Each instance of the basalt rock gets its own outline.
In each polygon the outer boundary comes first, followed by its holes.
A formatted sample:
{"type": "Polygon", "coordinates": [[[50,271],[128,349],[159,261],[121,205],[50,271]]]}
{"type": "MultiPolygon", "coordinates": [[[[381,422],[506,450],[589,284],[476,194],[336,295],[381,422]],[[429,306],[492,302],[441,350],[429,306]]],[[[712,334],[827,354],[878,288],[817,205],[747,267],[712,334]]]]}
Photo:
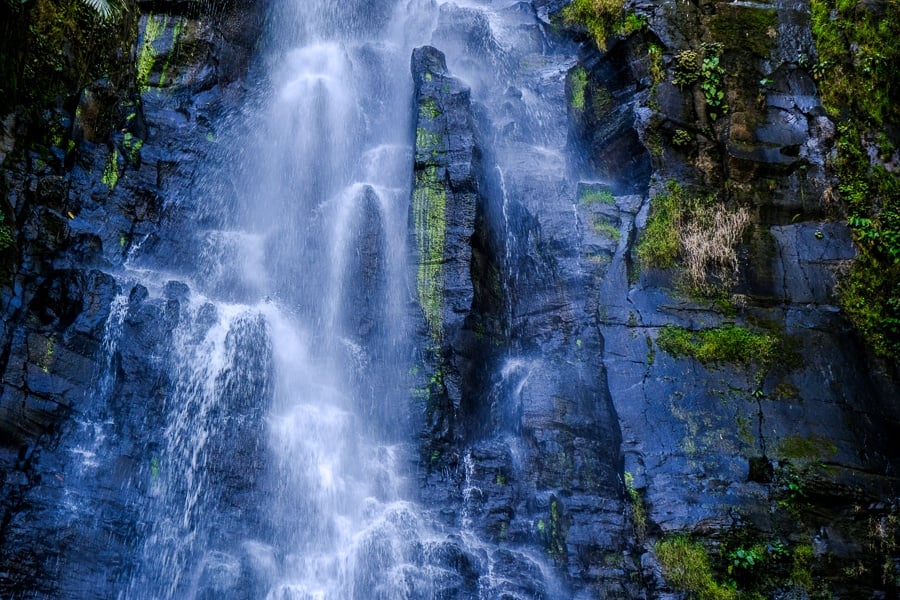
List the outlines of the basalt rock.
{"type": "MultiPolygon", "coordinates": [[[[106,584],[125,574],[141,533],[130,490],[141,473],[149,473],[156,433],[162,425],[161,397],[167,381],[147,353],[165,354],[162,340],[179,320],[179,299],[145,302],[146,290],[121,286],[114,275],[135,247],[152,239],[163,218],[163,205],[184,193],[193,161],[202,159],[214,144],[206,134],[213,115],[240,94],[239,78],[246,72],[259,23],[258,9],[252,5],[202,9],[198,3],[142,3],[143,15],[132,7],[117,20],[101,23],[83,3],[71,3],[75,21],[85,20],[75,52],[64,55],[66,76],[53,78],[52,90],[60,91],[49,110],[40,104],[48,99],[20,88],[2,107],[16,111],[3,120],[5,189],[11,210],[4,212],[18,231],[9,266],[12,277],[0,296],[4,318],[0,349],[1,388],[0,393],[0,548],[0,595],[32,593],[56,596],[88,590],[102,598],[106,584]],[[110,437],[117,457],[113,468],[98,472],[93,448],[71,440],[110,437]],[[69,74],[92,74],[79,64],[106,65],[106,77],[74,81],[69,74]],[[90,420],[107,430],[71,435],[90,420]],[[90,517],[60,509],[68,503],[95,513],[90,517]],[[110,533],[100,535],[98,514],[106,517],[110,533]],[[137,42],[138,66],[126,59],[137,42]],[[117,339],[128,340],[119,348],[100,347],[117,339]],[[120,339],[113,328],[127,332],[120,339]]],[[[34,9],[29,4],[3,20],[19,34],[32,22],[32,35],[22,47],[32,53],[45,51],[73,23],[62,20],[68,7],[34,9]]],[[[33,89],[45,91],[39,70],[28,70],[33,89]]]]}

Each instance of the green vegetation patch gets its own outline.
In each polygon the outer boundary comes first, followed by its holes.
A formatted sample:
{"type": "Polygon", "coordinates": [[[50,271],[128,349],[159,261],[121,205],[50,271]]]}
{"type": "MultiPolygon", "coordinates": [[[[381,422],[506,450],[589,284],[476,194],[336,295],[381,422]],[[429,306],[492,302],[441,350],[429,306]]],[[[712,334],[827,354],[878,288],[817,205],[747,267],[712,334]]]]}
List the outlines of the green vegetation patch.
{"type": "Polygon", "coordinates": [[[684,194],[683,190],[675,181],[669,183],[667,193],[658,194],[652,198],[650,211],[645,231],[637,247],[637,253],[643,266],[662,269],[667,269],[675,266],[679,251],[680,241],[678,225],[682,218],[684,194]]]}
{"type": "Polygon", "coordinates": [[[741,207],[729,208],[711,195],[690,194],[672,180],[665,191],[652,198],[646,228],[637,246],[637,254],[642,266],[665,269],[682,266],[682,280],[690,293],[705,296],[717,296],[731,288],[737,275],[738,263],[736,248],[751,220],[749,210],[741,207]]]}
{"type": "Polygon", "coordinates": [[[592,227],[596,233],[617,242],[621,239],[621,232],[619,228],[601,218],[596,218],[592,223],[592,227]]]}
{"type": "Polygon", "coordinates": [[[889,134],[900,120],[900,91],[895,74],[900,57],[900,2],[887,2],[877,6],[843,0],[811,0],[812,27],[820,62],[812,66],[824,106],[839,123],[836,168],[840,183],[838,190],[848,212],[848,223],[854,233],[860,254],[839,289],[841,306],[877,354],[888,359],[900,359],[900,184],[897,173],[889,171],[884,165],[896,156],[896,134],[889,134]]]}
{"type": "Polygon", "coordinates": [[[572,107],[579,111],[585,110],[585,101],[588,84],[587,71],[581,66],[577,66],[569,72],[568,80],[571,103],[572,107]]]}
{"type": "Polygon", "coordinates": [[[446,192],[443,182],[439,179],[437,167],[429,166],[416,174],[416,179],[413,194],[413,219],[416,245],[418,257],[417,276],[417,296],[433,341],[438,345],[442,338],[441,312],[443,300],[443,266],[446,232],[446,192]]]}
{"type": "Polygon", "coordinates": [[[582,190],[579,197],[579,203],[587,205],[596,204],[615,205],[615,198],[611,191],[601,189],[597,189],[585,187],[582,190]]]}
{"type": "Polygon", "coordinates": [[[13,246],[15,241],[13,228],[8,224],[4,222],[6,218],[2,211],[0,211],[0,252],[13,246]]]}
{"type": "Polygon", "coordinates": [[[710,560],[707,552],[701,544],[692,541],[685,536],[675,536],[657,542],[655,549],[658,560],[665,576],[674,586],[683,591],[688,592],[700,600],[735,600],[738,596],[737,592],[717,582],[713,576],[710,560]]]}
{"type": "Polygon", "coordinates": [[[624,0],[574,0],[562,9],[561,14],[564,22],[568,25],[581,25],[585,27],[601,51],[605,51],[607,47],[607,40],[610,35],[626,29],[629,15],[623,15],[624,0]]]}
{"type": "Polygon", "coordinates": [[[731,325],[694,331],[673,325],[666,325],[660,329],[657,339],[657,343],[661,349],[675,357],[690,357],[702,363],[723,362],[747,365],[754,363],[764,366],[771,365],[784,352],[781,337],[768,333],[757,333],[743,327],[731,325]]]}
{"type": "Polygon", "coordinates": [[[709,26],[714,38],[728,47],[741,51],[748,51],[762,58],[768,58],[773,41],[777,34],[777,13],[774,5],[770,8],[761,8],[753,6],[725,4],[717,4],[717,14],[710,18],[709,26]]]}
{"type": "Polygon", "coordinates": [[[780,457],[798,460],[816,460],[829,458],[836,454],[838,450],[834,444],[826,439],[818,436],[813,436],[809,438],[795,435],[791,435],[784,438],[778,443],[777,452],[780,457]]]}

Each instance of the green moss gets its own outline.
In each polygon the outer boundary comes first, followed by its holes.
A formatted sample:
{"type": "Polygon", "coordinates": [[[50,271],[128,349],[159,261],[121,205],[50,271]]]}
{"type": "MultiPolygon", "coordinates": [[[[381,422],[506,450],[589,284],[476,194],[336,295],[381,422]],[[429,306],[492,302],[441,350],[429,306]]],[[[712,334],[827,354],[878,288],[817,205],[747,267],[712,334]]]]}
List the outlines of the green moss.
{"type": "Polygon", "coordinates": [[[579,203],[587,205],[596,204],[615,205],[615,197],[610,191],[602,189],[594,189],[585,187],[582,190],[579,197],[579,203]]]}
{"type": "Polygon", "coordinates": [[[838,123],[837,166],[840,196],[847,207],[849,225],[853,229],[859,252],[847,278],[840,286],[840,305],[877,354],[888,359],[900,359],[900,181],[897,173],[888,172],[879,162],[888,159],[896,143],[896,133],[891,132],[900,120],[900,90],[895,73],[900,56],[900,3],[890,2],[877,6],[840,0],[811,0],[811,22],[820,61],[812,68],[825,107],[838,123]]]}
{"type": "Polygon", "coordinates": [[[813,587],[813,580],[812,569],[814,561],[813,547],[809,544],[805,544],[795,548],[793,552],[793,558],[790,579],[793,584],[803,589],[808,590],[813,587]]]}
{"type": "Polygon", "coordinates": [[[660,329],[657,342],[660,348],[673,356],[694,358],[702,363],[725,362],[746,365],[754,363],[764,366],[770,365],[785,352],[782,340],[776,335],[765,333],[756,333],[742,327],[731,325],[716,328],[704,329],[694,331],[673,325],[666,325],[660,329]]]}
{"type": "Polygon", "coordinates": [[[592,227],[596,233],[611,239],[617,242],[621,239],[621,231],[615,226],[602,219],[595,219],[592,223],[592,227]]]}
{"type": "Polygon", "coordinates": [[[442,339],[442,325],[441,315],[443,296],[443,267],[446,230],[446,193],[443,182],[439,180],[436,167],[430,166],[417,173],[413,195],[413,219],[416,245],[418,257],[417,276],[417,296],[433,341],[439,345],[442,339]]]}
{"type": "Polygon", "coordinates": [[[731,49],[750,52],[761,58],[768,58],[774,39],[777,34],[777,12],[775,6],[763,8],[753,6],[739,5],[719,4],[715,15],[710,18],[709,26],[714,38],[731,49]]]}
{"type": "Polygon", "coordinates": [[[428,155],[435,152],[440,153],[442,150],[442,143],[441,136],[423,127],[418,127],[416,131],[416,150],[419,155],[428,155]]]}
{"type": "Polygon", "coordinates": [[[624,474],[624,480],[626,492],[631,507],[632,519],[635,530],[635,535],[638,541],[643,541],[646,536],[648,521],[647,511],[640,493],[634,486],[634,478],[632,473],[626,471],[624,474]]]}
{"type": "Polygon", "coordinates": [[[836,454],[838,449],[833,443],[824,438],[818,436],[814,436],[807,438],[795,435],[784,437],[778,444],[777,449],[778,456],[784,458],[798,460],[817,460],[830,458],[836,454]]]}
{"type": "Polygon", "coordinates": [[[443,113],[432,98],[424,98],[419,104],[419,118],[421,119],[434,120],[443,113]]]}
{"type": "Polygon", "coordinates": [[[578,111],[584,111],[585,107],[586,90],[588,85],[587,72],[583,67],[577,66],[569,72],[568,80],[571,106],[578,111]]]}
{"type": "Polygon", "coordinates": [[[0,251],[3,251],[13,246],[15,242],[14,229],[8,224],[4,222],[6,218],[2,211],[0,211],[0,251]]]}
{"type": "Polygon", "coordinates": [[[693,141],[693,136],[685,130],[681,129],[676,129],[674,134],[672,140],[673,145],[678,146],[685,146],[689,144],[693,141]]]}
{"type": "Polygon", "coordinates": [[[614,33],[621,36],[626,36],[637,31],[640,31],[647,27],[648,21],[646,16],[636,13],[632,11],[627,13],[624,17],[617,22],[614,27],[614,33]]]}
{"type": "Polygon", "coordinates": [[[678,256],[680,241],[678,225],[681,219],[683,208],[684,193],[681,187],[675,182],[670,182],[667,193],[658,194],[652,198],[649,215],[646,228],[637,247],[637,253],[642,265],[646,267],[665,269],[674,267],[678,256]]]}
{"type": "Polygon", "coordinates": [[[693,542],[684,536],[674,536],[658,542],[655,546],[656,554],[665,576],[676,588],[694,595],[700,600],[735,600],[738,596],[736,591],[728,588],[715,581],[707,552],[700,543],[693,542]]]}
{"type": "Polygon", "coordinates": [[[562,559],[566,554],[565,528],[562,519],[561,510],[557,499],[552,499],[550,505],[549,528],[545,530],[547,537],[547,548],[549,555],[562,559]]]}
{"type": "Polygon", "coordinates": [[[123,137],[123,145],[125,152],[125,157],[128,162],[132,164],[138,163],[140,159],[140,153],[143,145],[143,141],[129,132],[126,132],[123,137]]]}
{"type": "Polygon", "coordinates": [[[108,155],[107,161],[102,174],[102,182],[108,186],[111,190],[116,187],[119,177],[119,167],[118,163],[119,155],[117,148],[113,148],[108,155]]]}
{"type": "Polygon", "coordinates": [[[165,29],[167,24],[168,19],[167,15],[158,16],[150,14],[147,18],[143,33],[142,39],[135,64],[136,66],[136,77],[138,86],[142,89],[148,88],[149,77],[157,58],[157,51],[154,44],[159,38],[165,29]]]}
{"type": "Polygon", "coordinates": [[[601,51],[605,51],[607,46],[607,38],[618,29],[627,17],[623,14],[624,0],[574,0],[563,8],[561,14],[564,22],[569,25],[579,25],[585,27],[601,51]]]}

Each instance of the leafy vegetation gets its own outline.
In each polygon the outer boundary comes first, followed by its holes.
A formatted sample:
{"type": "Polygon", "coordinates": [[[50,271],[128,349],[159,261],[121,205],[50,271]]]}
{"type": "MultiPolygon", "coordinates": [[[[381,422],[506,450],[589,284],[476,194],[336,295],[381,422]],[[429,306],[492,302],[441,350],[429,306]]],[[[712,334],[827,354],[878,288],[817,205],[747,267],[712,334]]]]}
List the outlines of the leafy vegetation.
{"type": "Polygon", "coordinates": [[[661,349],[674,356],[679,357],[685,356],[693,358],[703,363],[724,362],[746,365],[754,363],[764,366],[771,365],[784,352],[782,340],[778,336],[768,333],[757,333],[743,327],[731,325],[693,331],[670,324],[661,328],[656,342],[661,349]]]}
{"type": "Polygon", "coordinates": [[[22,30],[27,31],[25,39],[18,41],[22,46],[3,59],[15,68],[4,70],[5,79],[2,85],[8,97],[10,93],[21,103],[36,110],[72,101],[70,97],[92,81],[115,74],[123,74],[129,67],[126,61],[117,60],[111,48],[134,34],[127,19],[116,18],[124,6],[121,1],[83,0],[33,0],[28,6],[16,9],[20,13],[13,16],[23,22],[22,30]]]}
{"type": "Polygon", "coordinates": [[[724,47],[719,43],[703,43],[704,57],[700,69],[700,85],[703,92],[708,114],[711,120],[715,121],[718,117],[724,115],[728,108],[724,98],[723,80],[724,70],[720,63],[720,56],[724,47]]]}
{"type": "Polygon", "coordinates": [[[651,201],[651,206],[646,227],[640,242],[637,247],[638,256],[644,266],[662,269],[674,268],[679,253],[680,241],[678,226],[682,218],[684,193],[683,189],[675,182],[671,180],[666,193],[657,194],[651,201]]]}
{"type": "Polygon", "coordinates": [[[124,1],[120,0],[81,0],[84,4],[92,9],[103,18],[108,18],[125,9],[124,1]]]}
{"type": "Polygon", "coordinates": [[[876,352],[886,358],[900,358],[900,185],[897,174],[885,166],[897,157],[895,128],[900,116],[900,95],[895,73],[900,54],[900,4],[894,2],[872,5],[841,0],[811,0],[812,26],[820,61],[811,68],[826,108],[839,123],[836,170],[840,181],[838,190],[848,212],[848,223],[854,232],[860,254],[840,288],[841,306],[876,352]]]}

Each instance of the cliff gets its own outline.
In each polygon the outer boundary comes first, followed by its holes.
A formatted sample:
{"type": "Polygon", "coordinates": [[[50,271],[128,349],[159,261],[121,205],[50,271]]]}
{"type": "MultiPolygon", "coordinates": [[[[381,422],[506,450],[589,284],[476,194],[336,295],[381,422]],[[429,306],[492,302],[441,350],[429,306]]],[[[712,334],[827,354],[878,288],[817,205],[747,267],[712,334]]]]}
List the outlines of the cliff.
{"type": "MultiPolygon", "coordinates": [[[[413,450],[411,500],[440,543],[415,542],[410,565],[433,568],[436,597],[581,598],[895,597],[900,573],[898,538],[896,308],[893,48],[872,41],[892,36],[892,5],[831,6],[826,3],[630,2],[597,12],[599,3],[535,0],[502,7],[431,6],[428,43],[412,50],[409,144],[408,293],[401,315],[381,315],[376,297],[385,294],[385,230],[375,188],[362,192],[365,222],[350,269],[359,284],[339,308],[352,316],[351,354],[403,319],[405,408],[388,428],[413,450]],[[873,102],[858,101],[851,85],[868,79],[873,102]]],[[[227,343],[236,369],[217,378],[223,406],[169,406],[181,384],[173,341],[180,322],[216,323],[216,307],[190,308],[193,279],[174,273],[196,267],[229,302],[250,296],[239,276],[214,272],[221,246],[197,258],[188,239],[203,226],[240,220],[195,209],[195,192],[212,162],[226,169],[241,141],[233,116],[258,109],[254,78],[266,7],[253,2],[201,3],[162,0],[130,3],[112,19],[102,19],[85,4],[63,0],[32,0],[0,7],[3,26],[0,158],[3,162],[0,252],[4,324],[0,341],[0,594],[15,597],[99,597],[167,575],[138,567],[154,530],[144,507],[160,499],[168,435],[186,436],[193,424],[167,425],[167,414],[180,410],[213,422],[197,476],[212,491],[185,511],[184,522],[230,548],[266,528],[259,495],[285,489],[266,481],[265,413],[272,389],[265,375],[273,360],[262,319],[241,321],[227,343]],[[235,524],[222,534],[201,529],[205,509],[235,524]],[[161,274],[152,291],[129,273],[145,268],[161,274]]],[[[226,568],[206,559],[193,581],[173,583],[170,592],[251,597],[265,589],[261,566],[226,568]]],[[[361,388],[376,398],[385,379],[360,366],[361,388]]],[[[379,2],[370,27],[388,28],[390,3],[379,2]]],[[[306,277],[287,257],[287,288],[306,277]]],[[[234,191],[222,188],[217,210],[227,214],[234,191]]],[[[357,66],[373,60],[366,49],[351,57],[357,66]]],[[[358,412],[374,421],[381,406],[358,412]]]]}

